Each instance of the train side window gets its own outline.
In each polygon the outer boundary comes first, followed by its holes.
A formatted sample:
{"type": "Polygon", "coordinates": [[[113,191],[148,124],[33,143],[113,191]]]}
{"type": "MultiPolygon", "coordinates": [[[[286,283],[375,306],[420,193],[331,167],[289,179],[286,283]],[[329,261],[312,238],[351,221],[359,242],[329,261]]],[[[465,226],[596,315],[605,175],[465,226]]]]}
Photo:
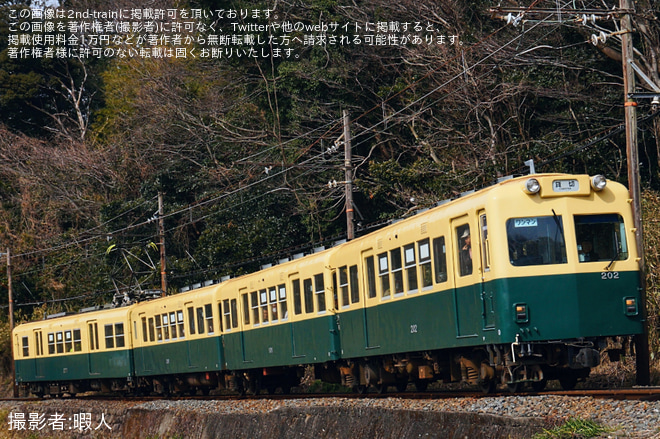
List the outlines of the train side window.
{"type": "Polygon", "coordinates": [[[108,324],[104,326],[105,334],[105,348],[108,349],[114,348],[114,329],[112,324],[108,324]]]}
{"type": "Polygon", "coordinates": [[[447,275],[446,249],[445,242],[445,236],[433,239],[433,256],[434,260],[435,282],[438,283],[446,282],[448,278],[447,275]]]}
{"type": "Polygon", "coordinates": [[[74,351],[77,352],[83,351],[82,350],[81,329],[74,329],[73,332],[73,343],[74,351]]]}
{"type": "Polygon", "coordinates": [[[404,259],[408,290],[408,292],[413,293],[417,292],[418,288],[417,267],[415,253],[415,248],[414,244],[409,244],[404,247],[404,259]]]}
{"type": "Polygon", "coordinates": [[[188,312],[189,332],[192,335],[196,334],[195,323],[195,316],[194,307],[189,307],[187,308],[188,312]]]}
{"type": "Polygon", "coordinates": [[[63,353],[64,351],[64,345],[63,334],[61,331],[56,333],[56,350],[58,354],[63,353]]]}
{"type": "Polygon", "coordinates": [[[179,335],[181,338],[185,338],[184,325],[184,317],[183,310],[178,310],[177,313],[177,321],[179,329],[179,335]]]}
{"type": "Polygon", "coordinates": [[[218,317],[218,329],[219,333],[223,333],[225,331],[225,327],[223,321],[223,316],[224,316],[223,312],[222,301],[218,301],[217,305],[218,317]]]}
{"type": "Polygon", "coordinates": [[[258,292],[255,291],[250,293],[251,295],[251,307],[253,315],[254,325],[258,325],[260,322],[259,309],[258,296],[258,292]]]}
{"type": "Polygon", "coordinates": [[[302,313],[302,304],[301,293],[300,280],[296,279],[292,281],[293,294],[294,304],[294,312],[297,316],[302,313]]]}
{"type": "Polygon", "coordinates": [[[246,325],[250,324],[250,316],[249,309],[250,311],[249,304],[249,298],[247,293],[243,293],[245,294],[242,294],[243,308],[244,324],[246,325]]]}
{"type": "Polygon", "coordinates": [[[151,317],[148,319],[149,333],[149,340],[150,342],[154,342],[155,340],[155,332],[154,319],[155,318],[151,317]]]}
{"type": "Polygon", "coordinates": [[[143,338],[143,342],[147,342],[148,340],[147,320],[147,318],[145,317],[141,317],[142,327],[143,338]]]}
{"type": "Polygon", "coordinates": [[[171,337],[172,339],[176,339],[178,338],[176,321],[176,313],[172,311],[169,315],[170,325],[170,329],[171,337]]]}
{"type": "Polygon", "coordinates": [[[365,263],[367,279],[368,297],[373,298],[377,296],[376,287],[376,280],[375,271],[374,256],[369,256],[365,258],[365,263]]]}
{"type": "MultiPolygon", "coordinates": [[[[90,350],[93,350],[98,349],[98,335],[96,332],[95,328],[97,324],[95,323],[88,323],[88,327],[89,339],[90,350]]],[[[49,350],[50,352],[50,334],[48,334],[49,350]]]]}
{"type": "Polygon", "coordinates": [[[333,302],[333,309],[337,310],[338,308],[339,310],[339,288],[337,282],[337,270],[332,271],[332,286],[331,291],[333,292],[332,296],[333,302]]]}
{"type": "Polygon", "coordinates": [[[458,244],[457,253],[459,264],[459,272],[460,276],[466,276],[472,274],[473,270],[472,250],[470,229],[468,223],[455,228],[456,236],[456,241],[458,244]]]}
{"type": "Polygon", "coordinates": [[[41,333],[35,331],[34,334],[35,337],[34,338],[36,350],[36,354],[37,356],[41,356],[43,354],[41,350],[39,341],[41,333]]]}
{"type": "Polygon", "coordinates": [[[382,254],[378,255],[379,265],[379,276],[381,283],[381,293],[383,298],[389,298],[391,293],[390,288],[389,269],[387,252],[382,254]]]}
{"type": "Polygon", "coordinates": [[[271,321],[275,322],[279,320],[279,318],[277,306],[277,291],[275,287],[271,287],[268,292],[269,296],[269,307],[271,311],[271,321]]]}
{"type": "Polygon", "coordinates": [[[418,242],[419,266],[420,264],[421,274],[422,288],[425,289],[431,287],[433,283],[432,272],[431,259],[429,238],[424,240],[418,242]]]}
{"type": "Polygon", "coordinates": [[[313,297],[313,293],[312,278],[308,279],[304,279],[303,284],[303,289],[305,309],[305,313],[312,313],[314,310],[313,297]]]}
{"type": "MultiPolygon", "coordinates": [[[[55,354],[55,337],[54,333],[49,333],[47,334],[48,346],[48,354],[51,355],[55,354]]],[[[92,326],[90,323],[90,330],[92,330],[92,326]]]]}
{"type": "Polygon", "coordinates": [[[204,321],[204,309],[201,307],[197,307],[196,309],[197,323],[198,333],[200,334],[204,334],[205,330],[204,321]]]}
{"type": "Polygon", "coordinates": [[[357,264],[349,267],[350,284],[350,288],[351,302],[354,303],[359,303],[360,299],[359,288],[359,280],[358,269],[357,264]]]}
{"type": "Polygon", "coordinates": [[[325,290],[323,274],[318,274],[314,276],[315,289],[315,293],[317,298],[317,306],[318,312],[326,312],[325,290]]]}
{"type": "Polygon", "coordinates": [[[169,341],[170,337],[169,328],[169,321],[168,314],[163,314],[162,317],[162,322],[163,338],[165,341],[169,341]]]}
{"type": "Polygon", "coordinates": [[[28,357],[29,355],[29,340],[27,336],[23,336],[22,339],[22,349],[23,357],[28,357]]]}
{"type": "Polygon", "coordinates": [[[232,324],[232,328],[238,328],[238,314],[237,299],[232,299],[231,302],[231,312],[232,324]]]}
{"type": "Polygon", "coordinates": [[[100,349],[99,338],[99,336],[98,323],[94,322],[96,323],[93,323],[93,341],[96,350],[100,349]]]}
{"type": "Polygon", "coordinates": [[[482,255],[482,262],[484,271],[490,271],[490,265],[489,242],[486,213],[482,213],[479,218],[480,220],[481,235],[482,255]]]}
{"type": "Polygon", "coordinates": [[[348,277],[347,266],[339,267],[339,287],[341,299],[342,303],[341,302],[342,307],[347,307],[350,305],[349,298],[349,281],[348,277]]]}
{"type": "Polygon", "coordinates": [[[125,345],[124,328],[124,324],[122,323],[116,323],[115,326],[115,346],[118,348],[124,347],[125,345]]]}
{"type": "Polygon", "coordinates": [[[161,315],[157,314],[155,317],[156,337],[157,341],[159,342],[163,340],[162,329],[162,324],[161,315]]]}
{"type": "Polygon", "coordinates": [[[213,319],[213,315],[212,306],[211,304],[207,304],[205,305],[205,309],[207,328],[207,334],[213,334],[214,332],[213,319]]]}
{"type": "Polygon", "coordinates": [[[282,284],[278,286],[279,298],[280,312],[282,320],[287,320],[288,318],[287,298],[286,293],[286,288],[284,284],[282,284]]]}
{"type": "Polygon", "coordinates": [[[223,314],[225,322],[225,326],[226,330],[230,330],[231,328],[231,318],[230,309],[229,305],[230,303],[229,299],[225,299],[223,302],[223,307],[224,309],[223,314]]]}
{"type": "Polygon", "coordinates": [[[269,321],[268,308],[268,301],[267,290],[264,289],[259,291],[259,295],[260,303],[262,318],[262,323],[266,323],[269,321]]]}
{"type": "Polygon", "coordinates": [[[390,251],[390,257],[392,277],[394,282],[394,291],[395,295],[399,295],[404,292],[403,275],[402,259],[401,254],[401,248],[397,248],[390,251]]]}
{"type": "Polygon", "coordinates": [[[73,350],[72,332],[70,330],[64,332],[65,344],[65,352],[72,352],[73,350]]]}

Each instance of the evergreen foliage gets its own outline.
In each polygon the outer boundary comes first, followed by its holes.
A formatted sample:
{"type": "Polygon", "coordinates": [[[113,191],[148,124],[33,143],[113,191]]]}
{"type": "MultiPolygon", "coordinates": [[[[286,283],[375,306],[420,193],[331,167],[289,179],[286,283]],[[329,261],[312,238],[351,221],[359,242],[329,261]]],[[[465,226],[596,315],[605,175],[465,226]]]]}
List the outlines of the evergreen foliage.
{"type": "MultiPolygon", "coordinates": [[[[352,123],[358,233],[369,231],[370,226],[490,183],[501,176],[526,172],[525,161],[534,158],[539,172],[602,173],[612,179],[626,182],[624,134],[616,131],[624,118],[620,63],[589,43],[592,30],[577,23],[528,23],[518,28],[491,17],[492,2],[480,0],[366,1],[352,2],[317,0],[306,2],[276,2],[278,18],[310,24],[388,22],[433,24],[444,36],[458,36],[458,43],[395,46],[357,45],[296,45],[300,58],[145,59],[63,60],[23,61],[8,57],[6,11],[20,3],[0,0],[0,245],[19,255],[14,262],[16,303],[47,304],[53,311],[108,302],[118,287],[159,288],[156,221],[149,221],[157,210],[156,195],[163,191],[170,292],[191,283],[245,272],[301,251],[317,242],[339,240],[345,231],[343,186],[328,187],[328,181],[344,181],[343,153],[329,151],[342,132],[341,110],[349,110],[352,123]],[[65,89],[80,97],[78,102],[66,97],[65,89]]],[[[660,189],[658,162],[660,122],[653,118],[639,126],[642,173],[650,201],[660,189]]],[[[636,44],[646,59],[659,59],[658,5],[640,0],[636,18],[640,34],[636,44]]],[[[178,8],[229,9],[268,9],[274,2],[192,0],[178,8]]],[[[116,9],[120,4],[98,0],[66,2],[66,8],[116,9]]],[[[653,271],[649,302],[657,309],[657,288],[653,271]]],[[[641,118],[655,111],[643,101],[638,108],[641,118]]],[[[658,65],[643,64],[657,78],[658,65]]],[[[157,7],[173,7],[171,0],[160,0],[157,7]]],[[[350,26],[337,33],[353,37],[350,26]]],[[[207,23],[221,27],[225,21],[207,23]]]]}

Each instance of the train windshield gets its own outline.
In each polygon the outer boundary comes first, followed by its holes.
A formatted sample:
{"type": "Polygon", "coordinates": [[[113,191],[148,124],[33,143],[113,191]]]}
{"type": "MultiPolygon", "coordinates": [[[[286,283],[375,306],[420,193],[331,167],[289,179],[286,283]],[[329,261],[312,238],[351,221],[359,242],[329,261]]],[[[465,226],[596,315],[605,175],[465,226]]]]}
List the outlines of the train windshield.
{"type": "Polygon", "coordinates": [[[567,263],[566,250],[563,228],[562,217],[554,214],[550,216],[515,218],[507,220],[506,226],[510,261],[513,266],[524,266],[558,264],[567,263]]]}
{"type": "Polygon", "coordinates": [[[623,220],[621,216],[617,214],[600,214],[598,215],[577,215],[574,217],[578,254],[578,259],[580,262],[607,261],[624,260],[628,258],[628,251],[623,220]]]}

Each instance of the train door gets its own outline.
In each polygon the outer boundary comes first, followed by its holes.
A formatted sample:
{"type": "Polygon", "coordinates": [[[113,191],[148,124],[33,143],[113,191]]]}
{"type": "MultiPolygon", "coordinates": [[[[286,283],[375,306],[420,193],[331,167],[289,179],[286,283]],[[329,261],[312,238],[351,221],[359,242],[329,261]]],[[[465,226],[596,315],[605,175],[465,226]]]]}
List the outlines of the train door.
{"type": "MultiPolygon", "coordinates": [[[[380,342],[378,326],[379,316],[379,301],[377,289],[376,271],[379,263],[378,259],[373,253],[372,249],[362,252],[361,259],[363,265],[364,281],[363,295],[364,299],[363,314],[363,322],[365,342],[365,350],[377,349],[380,348],[380,342]]],[[[380,262],[385,265],[384,269],[387,270],[387,255],[384,260],[380,262]]]]}
{"type": "Polygon", "coordinates": [[[481,329],[483,318],[483,308],[481,279],[479,275],[480,261],[478,238],[477,232],[477,240],[473,240],[474,231],[468,221],[468,216],[467,215],[452,220],[452,232],[454,269],[452,270],[454,274],[454,298],[457,338],[477,337],[481,329]]]}
{"type": "MultiPolygon", "coordinates": [[[[257,326],[260,324],[259,302],[259,293],[256,291],[249,291],[247,286],[239,289],[239,296],[243,298],[244,313],[247,315],[252,317],[251,324],[257,326]]],[[[240,346],[230,345],[225,347],[225,352],[236,352],[240,349],[242,362],[243,364],[250,363],[254,361],[247,352],[246,335],[249,336],[249,328],[246,322],[246,324],[240,332],[239,340],[240,346]]],[[[249,317],[247,321],[249,322],[249,317]]]]}
{"type": "Polygon", "coordinates": [[[479,222],[481,265],[482,269],[481,286],[482,313],[483,319],[483,328],[486,330],[491,330],[495,328],[495,311],[494,306],[495,300],[493,286],[491,282],[490,240],[489,240],[487,219],[485,211],[481,210],[478,214],[479,222]]]}
{"type": "Polygon", "coordinates": [[[303,346],[306,335],[304,331],[300,329],[300,323],[297,323],[298,317],[302,315],[303,311],[303,288],[299,273],[295,273],[289,276],[289,283],[291,287],[293,303],[293,314],[294,316],[289,324],[290,329],[291,345],[292,358],[302,358],[306,356],[303,346]]]}
{"type": "Polygon", "coordinates": [[[33,330],[33,334],[35,343],[35,355],[34,359],[35,365],[35,378],[44,378],[45,376],[44,358],[43,343],[43,336],[42,329],[41,328],[33,330]]]}
{"type": "Polygon", "coordinates": [[[194,337],[197,334],[195,308],[194,303],[191,301],[184,303],[185,314],[188,324],[188,334],[189,336],[185,342],[186,347],[188,367],[190,368],[194,368],[198,367],[198,360],[200,352],[199,345],[200,341],[194,337]]]}
{"type": "Polygon", "coordinates": [[[89,375],[99,375],[100,373],[102,364],[100,363],[98,351],[100,348],[99,342],[98,323],[96,320],[92,320],[85,322],[87,323],[89,346],[88,359],[89,375]]]}

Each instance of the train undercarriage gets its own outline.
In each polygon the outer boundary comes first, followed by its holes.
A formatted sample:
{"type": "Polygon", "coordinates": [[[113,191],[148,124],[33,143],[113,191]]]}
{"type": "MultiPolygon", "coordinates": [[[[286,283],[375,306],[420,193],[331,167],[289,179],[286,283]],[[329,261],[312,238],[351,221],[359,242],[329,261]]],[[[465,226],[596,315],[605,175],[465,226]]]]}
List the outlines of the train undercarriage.
{"type": "MultiPolygon", "coordinates": [[[[549,380],[558,380],[563,390],[573,389],[579,380],[587,378],[592,368],[600,364],[601,353],[606,351],[611,361],[618,361],[621,353],[626,351],[627,340],[615,342],[603,338],[542,342],[516,342],[509,344],[493,344],[469,348],[387,355],[323,363],[313,365],[314,378],[327,383],[342,385],[362,394],[372,387],[379,393],[386,392],[390,386],[402,393],[412,384],[417,391],[425,391],[432,382],[461,383],[479,387],[484,393],[492,393],[498,388],[505,388],[512,392],[520,392],[527,385],[533,391],[542,391],[549,380]]],[[[155,376],[121,379],[97,379],[62,382],[45,382],[19,383],[20,395],[53,396],[74,395],[88,392],[115,393],[138,396],[147,395],[207,395],[212,391],[224,390],[244,394],[259,394],[262,390],[272,394],[279,391],[287,395],[293,387],[299,386],[308,371],[308,367],[302,366],[263,368],[231,372],[226,371],[155,376]]]]}
{"type": "MultiPolygon", "coordinates": [[[[542,391],[549,380],[558,380],[564,390],[573,389],[579,380],[587,378],[592,368],[599,366],[601,353],[608,345],[605,339],[593,340],[579,340],[548,342],[517,342],[510,344],[497,344],[481,346],[470,349],[457,349],[365,358],[341,362],[333,367],[328,364],[318,365],[315,369],[316,376],[324,381],[339,383],[361,393],[372,387],[381,393],[392,387],[402,392],[412,383],[417,391],[425,391],[430,383],[438,381],[445,383],[460,382],[479,387],[484,393],[491,393],[501,386],[512,392],[520,392],[526,384],[534,391],[542,391]]],[[[622,349],[609,348],[610,360],[617,361],[622,349]]]]}

